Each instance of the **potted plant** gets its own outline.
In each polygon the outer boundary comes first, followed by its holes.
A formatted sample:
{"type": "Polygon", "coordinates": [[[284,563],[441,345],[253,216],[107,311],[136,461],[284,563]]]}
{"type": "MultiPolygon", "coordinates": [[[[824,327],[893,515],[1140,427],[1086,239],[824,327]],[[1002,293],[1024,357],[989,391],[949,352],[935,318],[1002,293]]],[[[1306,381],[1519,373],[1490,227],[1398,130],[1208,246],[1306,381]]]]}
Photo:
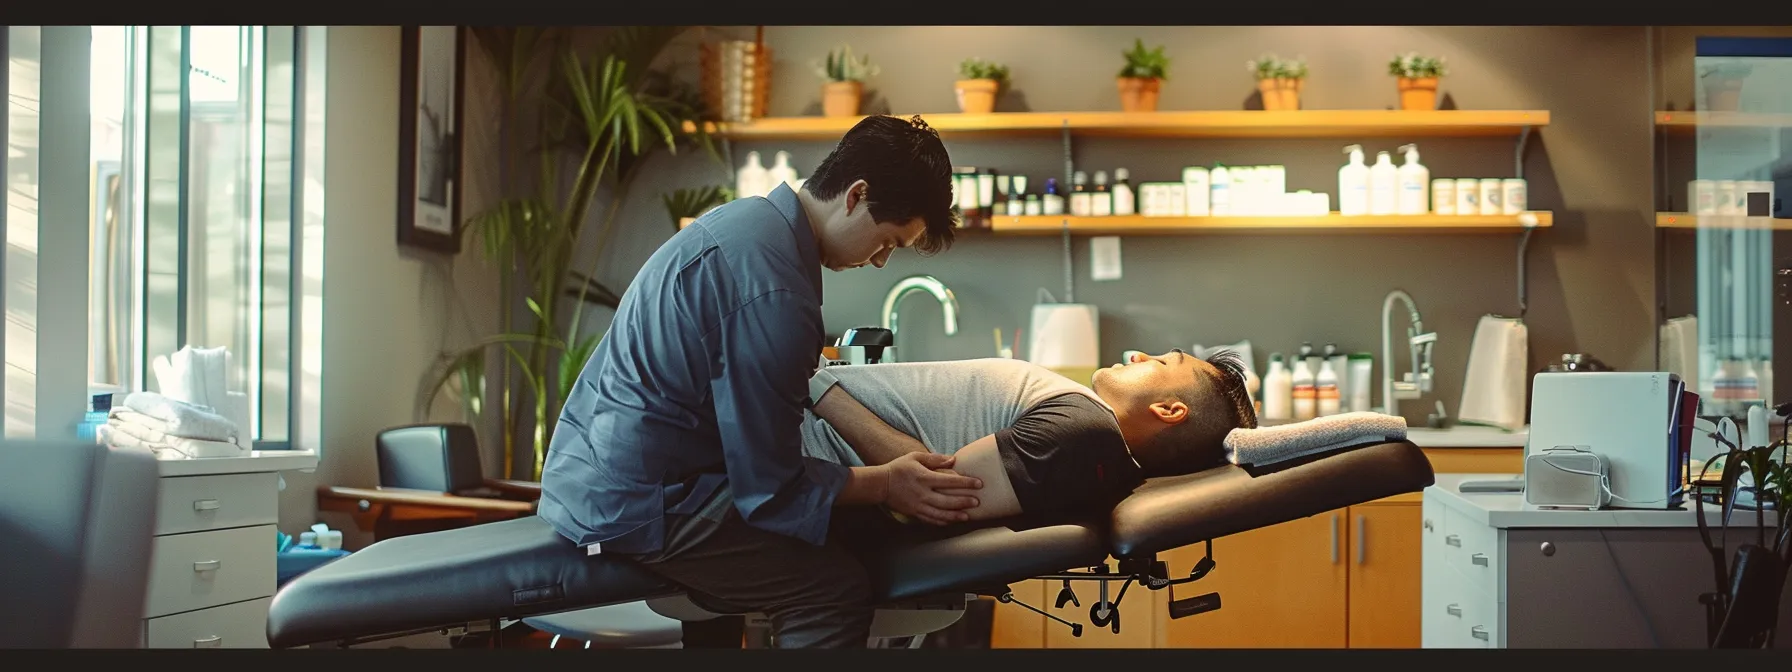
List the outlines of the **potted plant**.
{"type": "Polygon", "coordinates": [[[1140,39],[1135,39],[1135,47],[1123,53],[1126,63],[1118,75],[1118,85],[1123,112],[1150,112],[1156,110],[1161,81],[1165,79],[1168,60],[1161,45],[1153,49],[1147,50],[1140,39]]]}
{"type": "Polygon", "coordinates": [[[849,45],[841,45],[839,49],[829,52],[825,64],[817,64],[817,72],[823,79],[823,112],[826,117],[858,116],[863,93],[863,80],[877,74],[878,68],[870,63],[868,55],[855,58],[849,45]]]}
{"type": "Polygon", "coordinates": [[[1792,522],[1786,515],[1786,495],[1792,487],[1792,468],[1786,463],[1788,443],[1785,436],[1765,446],[1738,447],[1720,431],[1709,435],[1724,447],[1693,479],[1688,493],[1693,500],[1698,529],[1713,566],[1714,590],[1698,597],[1706,612],[1708,645],[1712,648],[1773,648],[1783,589],[1792,560],[1792,522]],[[1743,527],[1743,541],[1730,552],[1729,534],[1731,517],[1739,508],[1755,511],[1753,536],[1743,527]],[[1715,538],[1706,520],[1707,501],[1720,511],[1715,538]]]}
{"type": "Polygon", "coordinates": [[[1009,70],[1007,66],[977,58],[969,58],[958,65],[959,79],[955,84],[957,101],[961,112],[969,114],[987,114],[993,112],[997,95],[1008,80],[1009,70]]]}
{"type": "Polygon", "coordinates": [[[1752,68],[1748,64],[1731,62],[1707,66],[1700,68],[1699,75],[1705,101],[1704,109],[1711,111],[1720,111],[1733,112],[1739,110],[1740,95],[1743,83],[1752,68]]]}
{"type": "Polygon", "coordinates": [[[1389,64],[1389,71],[1397,80],[1401,110],[1436,110],[1438,79],[1447,73],[1442,57],[1421,56],[1415,51],[1393,57],[1389,64]]]}
{"type": "Polygon", "coordinates": [[[1257,79],[1265,110],[1274,111],[1291,111],[1300,109],[1299,95],[1308,71],[1304,59],[1284,60],[1271,53],[1247,62],[1247,68],[1257,79]]]}

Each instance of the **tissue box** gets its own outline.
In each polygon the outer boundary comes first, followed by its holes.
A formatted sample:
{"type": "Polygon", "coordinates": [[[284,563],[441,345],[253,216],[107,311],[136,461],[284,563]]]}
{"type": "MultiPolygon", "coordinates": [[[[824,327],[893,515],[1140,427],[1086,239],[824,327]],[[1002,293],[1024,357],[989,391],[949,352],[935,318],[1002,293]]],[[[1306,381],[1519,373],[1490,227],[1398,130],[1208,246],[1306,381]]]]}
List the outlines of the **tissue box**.
{"type": "Polygon", "coordinates": [[[337,549],[324,549],[312,547],[297,546],[277,553],[277,587],[282,586],[293,578],[350,554],[349,551],[337,549]]]}

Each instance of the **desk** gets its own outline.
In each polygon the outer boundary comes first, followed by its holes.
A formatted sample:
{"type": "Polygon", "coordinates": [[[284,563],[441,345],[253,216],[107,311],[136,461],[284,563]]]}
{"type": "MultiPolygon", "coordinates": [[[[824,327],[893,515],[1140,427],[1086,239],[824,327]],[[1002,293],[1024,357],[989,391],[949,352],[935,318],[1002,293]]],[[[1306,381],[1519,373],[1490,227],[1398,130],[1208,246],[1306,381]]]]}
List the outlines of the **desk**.
{"type": "Polygon", "coordinates": [[[159,474],[156,529],[149,561],[151,566],[142,635],[145,648],[266,648],[266,617],[275,590],[279,471],[315,467],[316,454],[306,451],[256,451],[244,457],[158,460],[159,474]]]}
{"type": "MultiPolygon", "coordinates": [[[[1424,648],[1706,648],[1705,612],[1697,596],[1715,589],[1710,558],[1700,538],[1690,502],[1685,510],[1549,511],[1526,507],[1521,493],[1462,493],[1459,486],[1465,481],[1510,478],[1510,474],[1439,474],[1435,485],[1425,491],[1422,504],[1421,641],[1424,648]]],[[[1739,511],[1733,515],[1728,539],[1731,549],[1754,537],[1755,513],[1739,511]]],[[[1792,626],[1792,600],[1781,600],[1780,637],[1792,626]]],[[[1718,512],[1707,507],[1707,524],[1718,525],[1718,512]]]]}

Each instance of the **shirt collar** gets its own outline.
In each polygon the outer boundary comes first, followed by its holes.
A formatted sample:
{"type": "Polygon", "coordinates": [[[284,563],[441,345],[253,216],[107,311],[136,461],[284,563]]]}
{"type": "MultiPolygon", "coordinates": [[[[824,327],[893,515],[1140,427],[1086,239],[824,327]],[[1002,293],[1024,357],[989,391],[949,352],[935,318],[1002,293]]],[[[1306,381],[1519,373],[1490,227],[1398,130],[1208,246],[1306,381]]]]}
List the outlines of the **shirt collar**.
{"type": "Polygon", "coordinates": [[[819,249],[808,217],[795,191],[787,184],[780,184],[766,198],[785,216],[797,243],[800,262],[806,270],[807,279],[812,283],[818,305],[822,298],[822,280],[820,268],[819,249]]]}

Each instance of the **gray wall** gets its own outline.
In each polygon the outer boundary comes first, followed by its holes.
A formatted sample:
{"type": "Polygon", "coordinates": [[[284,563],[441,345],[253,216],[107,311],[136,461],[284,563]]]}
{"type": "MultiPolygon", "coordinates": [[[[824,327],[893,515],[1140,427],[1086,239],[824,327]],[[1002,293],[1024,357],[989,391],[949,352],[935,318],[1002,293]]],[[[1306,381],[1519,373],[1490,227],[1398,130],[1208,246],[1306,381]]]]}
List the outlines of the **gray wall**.
{"type": "MultiPolygon", "coordinates": [[[[1463,109],[1548,109],[1553,123],[1534,137],[1525,162],[1533,208],[1555,210],[1555,226],[1533,236],[1529,257],[1531,371],[1567,352],[1589,352],[1622,369],[1652,368],[1656,362],[1650,51],[1644,27],[768,27],[764,29],[775,60],[770,116],[818,114],[820,83],[810,65],[841,42],[871,56],[882,72],[869,82],[869,110],[903,114],[956,112],[952,87],[957,62],[974,55],[1010,64],[1015,85],[997,109],[1047,111],[1119,110],[1113,78],[1135,36],[1166,47],[1171,62],[1160,110],[1244,109],[1254,86],[1244,62],[1265,52],[1307,57],[1312,71],[1301,101],[1305,109],[1386,109],[1398,103],[1385,63],[1396,52],[1414,50],[1446,57],[1452,71],[1441,83],[1445,101],[1463,109]]],[[[1379,354],[1381,299],[1396,287],[1413,294],[1427,326],[1437,331],[1437,391],[1420,402],[1403,402],[1408,421],[1421,424],[1436,398],[1455,416],[1474,326],[1481,314],[1517,314],[1516,233],[1403,235],[1200,235],[1124,238],[1124,279],[1091,282],[1086,237],[1075,240],[1076,300],[1100,306],[1102,357],[1115,362],[1123,350],[1253,341],[1261,372],[1271,351],[1291,352],[1304,340],[1379,354]]],[[[1062,251],[1059,239],[963,235],[953,250],[934,259],[900,254],[885,269],[826,274],[824,315],[830,332],[878,322],[882,297],[893,282],[913,272],[937,275],[955,291],[962,307],[959,336],[944,337],[939,310],[914,297],[905,302],[900,345],[910,361],[992,356],[991,329],[1025,327],[1039,287],[1063,295],[1062,251]]],[[[1078,138],[1073,149],[1079,169],[1129,168],[1134,182],[1175,180],[1184,164],[1286,164],[1289,188],[1333,192],[1346,140],[1146,140],[1078,138]]],[[[604,256],[605,275],[624,282],[669,232],[656,194],[684,186],[727,181],[723,169],[704,157],[667,157],[649,169],[625,213],[636,217],[604,256]]],[[[1515,171],[1510,139],[1413,138],[1364,141],[1369,156],[1414,140],[1434,177],[1506,177],[1515,171]]],[[[947,142],[955,163],[1031,175],[1034,185],[1062,172],[1060,143],[1049,139],[947,142]]],[[[802,175],[832,147],[831,142],[736,142],[733,156],[788,150],[802,175]]],[[[750,29],[708,29],[708,38],[753,36],[750,29]]],[[[694,74],[693,48],[673,66],[694,74]]]]}

